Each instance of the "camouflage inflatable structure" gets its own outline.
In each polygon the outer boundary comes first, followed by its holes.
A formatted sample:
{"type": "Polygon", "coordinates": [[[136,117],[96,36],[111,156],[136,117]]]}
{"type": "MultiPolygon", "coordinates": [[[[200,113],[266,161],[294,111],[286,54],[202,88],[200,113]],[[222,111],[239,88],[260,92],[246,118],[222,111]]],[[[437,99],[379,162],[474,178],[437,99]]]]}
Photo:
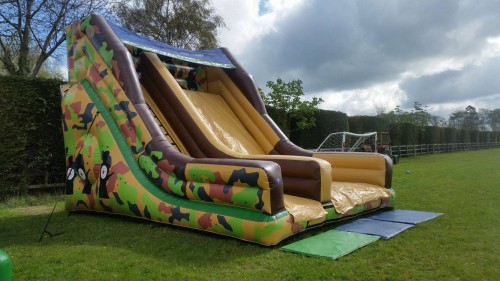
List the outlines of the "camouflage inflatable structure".
{"type": "Polygon", "coordinates": [[[97,15],[91,15],[67,27],[67,46],[69,82],[61,87],[63,126],[66,153],[67,179],[65,189],[65,206],[68,211],[88,211],[118,214],[221,234],[265,245],[273,245],[290,236],[310,228],[394,205],[394,192],[391,188],[392,162],[385,155],[354,153],[315,153],[298,147],[291,143],[270,118],[251,77],[236,61],[227,49],[196,51],[180,49],[145,38],[130,32],[97,15]]]}

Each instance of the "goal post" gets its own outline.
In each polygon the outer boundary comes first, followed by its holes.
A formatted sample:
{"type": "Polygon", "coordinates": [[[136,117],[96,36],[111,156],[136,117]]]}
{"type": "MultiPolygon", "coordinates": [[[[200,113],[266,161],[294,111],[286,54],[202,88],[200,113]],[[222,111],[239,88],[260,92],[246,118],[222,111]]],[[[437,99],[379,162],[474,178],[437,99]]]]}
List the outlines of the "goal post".
{"type": "Polygon", "coordinates": [[[315,151],[318,152],[324,151],[327,152],[377,152],[377,132],[371,132],[362,134],[358,134],[349,132],[336,132],[328,135],[315,151]]]}

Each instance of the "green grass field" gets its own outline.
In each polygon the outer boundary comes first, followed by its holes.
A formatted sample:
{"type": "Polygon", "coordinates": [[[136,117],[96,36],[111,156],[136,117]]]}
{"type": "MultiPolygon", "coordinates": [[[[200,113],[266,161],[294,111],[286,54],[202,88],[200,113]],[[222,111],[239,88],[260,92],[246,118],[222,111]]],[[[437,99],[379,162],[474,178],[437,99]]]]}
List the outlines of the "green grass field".
{"type": "MultiPolygon", "coordinates": [[[[0,247],[12,256],[14,280],[259,280],[500,280],[500,169],[500,149],[487,150],[403,158],[399,164],[394,166],[393,186],[397,193],[396,208],[440,212],[446,213],[433,220],[422,223],[389,240],[380,240],[335,261],[321,258],[310,258],[280,251],[278,247],[265,247],[233,239],[165,225],[153,224],[138,220],[118,216],[78,213],[68,216],[62,209],[63,203],[59,203],[49,228],[51,232],[65,231],[62,235],[51,238],[46,237],[39,244],[38,239],[54,203],[54,197],[26,200],[14,199],[0,205],[0,247]]],[[[331,229],[336,225],[330,225],[315,229],[286,240],[285,244],[331,229]]]]}

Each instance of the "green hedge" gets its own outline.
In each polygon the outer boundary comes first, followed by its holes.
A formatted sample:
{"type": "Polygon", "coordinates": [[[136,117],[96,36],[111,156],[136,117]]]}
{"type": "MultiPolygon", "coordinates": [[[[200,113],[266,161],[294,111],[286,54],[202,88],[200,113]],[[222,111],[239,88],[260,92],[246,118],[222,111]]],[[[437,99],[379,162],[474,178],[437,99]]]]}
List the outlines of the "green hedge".
{"type": "MultiPolygon", "coordinates": [[[[317,148],[326,137],[333,132],[348,131],[349,127],[347,114],[340,112],[336,111],[324,110],[319,110],[316,116],[316,126],[312,128],[304,130],[300,130],[294,129],[291,130],[290,140],[294,143],[304,148],[317,148]]],[[[292,121],[292,128],[295,127],[292,121]]]]}
{"type": "Polygon", "coordinates": [[[0,197],[13,192],[19,192],[18,188],[25,189],[30,184],[43,183],[46,174],[52,175],[56,173],[60,180],[64,179],[65,167],[64,148],[62,131],[59,86],[64,82],[51,79],[27,78],[10,76],[0,76],[0,120],[2,120],[0,127],[0,144],[3,150],[0,154],[0,197]]]}
{"type": "Polygon", "coordinates": [[[480,132],[477,130],[471,130],[470,133],[470,142],[472,143],[476,143],[480,142],[480,132]]]}
{"type": "Polygon", "coordinates": [[[500,131],[495,131],[497,132],[492,132],[490,139],[491,142],[500,142],[500,131]]]}
{"type": "MultiPolygon", "coordinates": [[[[291,141],[302,147],[309,148],[316,148],[324,139],[329,134],[333,132],[347,131],[355,133],[362,133],[375,131],[380,132],[389,131],[393,145],[435,144],[446,143],[457,143],[500,142],[500,132],[492,132],[446,127],[431,126],[421,127],[408,123],[398,124],[396,123],[390,124],[385,120],[379,117],[373,116],[356,116],[348,117],[345,113],[333,111],[320,110],[317,116],[317,123],[316,127],[302,131],[294,129],[294,123],[292,120],[291,141]]],[[[272,108],[267,108],[270,116],[278,116],[279,112],[272,108]]]]}
{"type": "Polygon", "coordinates": [[[409,123],[405,123],[401,124],[394,123],[389,125],[389,131],[391,139],[393,145],[413,145],[418,144],[419,136],[419,130],[418,126],[409,123]]]}
{"type": "Polygon", "coordinates": [[[457,136],[458,132],[456,128],[446,127],[448,128],[444,128],[444,138],[443,143],[457,143],[457,136]]]}
{"type": "Polygon", "coordinates": [[[442,132],[441,132],[443,128],[442,128],[435,126],[427,126],[425,127],[420,129],[419,139],[419,143],[424,144],[437,144],[441,143],[441,136],[442,132]]]}
{"type": "Polygon", "coordinates": [[[387,132],[389,128],[388,122],[380,117],[372,116],[353,116],[348,118],[349,122],[349,131],[353,133],[381,132],[387,132]]]}
{"type": "Polygon", "coordinates": [[[457,129],[457,142],[460,143],[469,143],[471,142],[470,137],[470,130],[468,129],[457,129]]]}
{"type": "Polygon", "coordinates": [[[487,143],[491,142],[491,132],[487,131],[483,131],[479,132],[479,142],[483,143],[487,143]]]}

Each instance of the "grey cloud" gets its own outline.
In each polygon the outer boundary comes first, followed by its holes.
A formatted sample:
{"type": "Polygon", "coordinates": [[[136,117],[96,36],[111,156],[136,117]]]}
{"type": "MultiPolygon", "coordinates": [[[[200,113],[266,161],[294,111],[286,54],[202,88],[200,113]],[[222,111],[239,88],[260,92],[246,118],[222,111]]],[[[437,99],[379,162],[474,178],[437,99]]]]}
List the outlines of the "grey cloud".
{"type": "Polygon", "coordinates": [[[315,1],[306,1],[301,8],[276,22],[275,31],[261,37],[248,47],[242,56],[242,62],[253,75],[259,86],[263,86],[265,82],[280,77],[286,80],[301,79],[307,91],[342,90],[361,88],[378,83],[396,80],[416,62],[424,60],[463,56],[485,44],[485,38],[500,34],[500,1],[433,1],[315,1]]]}
{"type": "Polygon", "coordinates": [[[500,79],[497,78],[500,71],[500,57],[495,57],[480,65],[469,65],[460,70],[451,70],[432,75],[427,75],[416,78],[410,78],[403,81],[399,87],[408,94],[408,102],[417,101],[424,104],[436,104],[491,96],[500,94],[500,79]]]}

